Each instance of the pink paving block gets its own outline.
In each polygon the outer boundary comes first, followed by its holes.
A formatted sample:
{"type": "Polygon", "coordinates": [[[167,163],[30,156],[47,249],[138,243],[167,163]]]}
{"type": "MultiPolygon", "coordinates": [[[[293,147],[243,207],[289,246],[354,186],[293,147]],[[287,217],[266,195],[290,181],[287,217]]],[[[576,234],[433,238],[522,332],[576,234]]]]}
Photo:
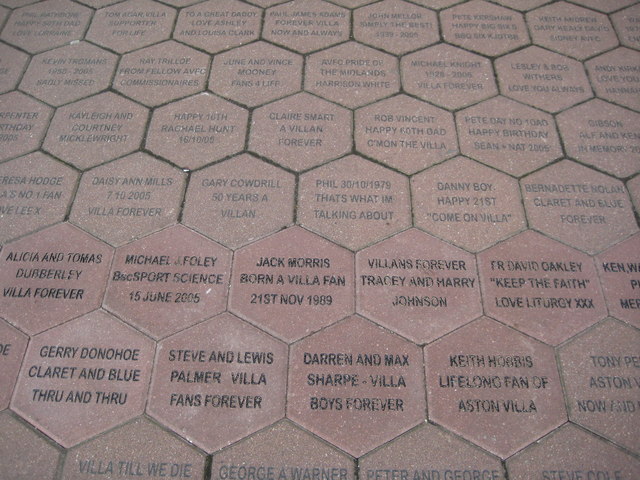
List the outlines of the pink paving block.
{"type": "MultiPolygon", "coordinates": [[[[0,93],[5,93],[15,88],[29,60],[29,56],[23,52],[5,44],[0,44],[0,93]]],[[[3,21],[2,12],[0,9],[0,25],[3,21]]]]}
{"type": "Polygon", "coordinates": [[[23,358],[27,345],[28,337],[4,321],[0,319],[0,410],[8,407],[16,380],[23,358]]]}
{"type": "Polygon", "coordinates": [[[17,91],[13,91],[0,96],[0,109],[3,113],[3,130],[12,133],[3,134],[0,138],[0,160],[4,160],[31,152],[39,147],[46,130],[52,112],[51,108],[17,91]]]}
{"type": "Polygon", "coordinates": [[[640,98],[637,87],[637,77],[630,73],[638,70],[640,62],[640,55],[637,51],[623,47],[611,51],[594,58],[585,63],[587,71],[589,72],[595,93],[599,97],[636,110],[640,110],[640,98]]]}
{"type": "Polygon", "coordinates": [[[462,436],[501,457],[506,458],[565,422],[566,416],[561,385],[553,349],[492,320],[482,318],[425,347],[427,394],[429,419],[462,436]]]}

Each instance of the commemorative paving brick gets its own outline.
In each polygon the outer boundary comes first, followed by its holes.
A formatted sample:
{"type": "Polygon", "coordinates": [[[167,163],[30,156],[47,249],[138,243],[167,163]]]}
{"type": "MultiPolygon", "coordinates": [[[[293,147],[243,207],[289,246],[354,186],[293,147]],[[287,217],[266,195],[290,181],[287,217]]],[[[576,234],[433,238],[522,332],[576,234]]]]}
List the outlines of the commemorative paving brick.
{"type": "Polygon", "coordinates": [[[100,9],[95,13],[90,27],[86,35],[86,39],[120,53],[124,53],[168,39],[170,36],[176,14],[175,10],[161,3],[150,0],[128,0],[116,5],[100,9]]]}
{"type": "Polygon", "coordinates": [[[265,480],[294,480],[314,477],[338,480],[355,480],[355,462],[348,456],[288,422],[281,422],[214,455],[213,459],[211,480],[224,480],[243,477],[254,473],[265,480]]]}
{"type": "Polygon", "coordinates": [[[617,32],[620,41],[622,45],[632,48],[640,49],[640,26],[638,25],[640,22],[640,5],[635,5],[609,16],[617,32]]]}
{"type": "Polygon", "coordinates": [[[101,303],[113,252],[112,248],[69,223],[61,223],[4,245],[0,262],[0,283],[2,290],[2,301],[0,305],[0,315],[28,334],[34,334],[96,309],[101,303]]]}
{"type": "Polygon", "coordinates": [[[0,96],[0,150],[0,160],[4,160],[31,152],[39,147],[46,130],[52,112],[51,108],[17,91],[12,91],[0,96]]]}
{"type": "Polygon", "coordinates": [[[409,187],[408,179],[402,175],[355,155],[351,155],[309,171],[301,176],[299,182],[298,211],[298,222],[307,227],[350,249],[357,249],[411,226],[409,187]]]}
{"type": "Polygon", "coordinates": [[[605,317],[607,313],[603,295],[598,283],[593,260],[588,256],[531,230],[526,231],[479,254],[478,259],[484,303],[485,313],[521,331],[548,343],[557,345],[605,317]]]}
{"type": "MultiPolygon", "coordinates": [[[[119,0],[81,0],[79,3],[92,7],[97,9],[105,7],[115,3],[119,0]]],[[[170,3],[168,1],[164,3],[170,3]]]]}
{"type": "Polygon", "coordinates": [[[632,4],[636,0],[614,0],[603,3],[596,0],[579,0],[574,2],[575,3],[601,11],[606,13],[611,12],[632,4]]]}
{"type": "Polygon", "coordinates": [[[612,319],[598,325],[586,333],[564,345],[559,351],[560,370],[563,377],[570,420],[602,435],[638,454],[639,447],[640,406],[638,392],[639,387],[637,374],[640,367],[640,359],[637,348],[640,341],[640,335],[636,329],[612,319]]]}
{"type": "Polygon", "coordinates": [[[526,18],[531,30],[534,43],[552,50],[581,60],[610,49],[618,45],[618,40],[614,29],[606,15],[594,12],[594,11],[561,1],[540,8],[528,13],[526,18]]]}
{"type": "Polygon", "coordinates": [[[616,49],[594,58],[585,63],[586,68],[590,75],[594,90],[597,96],[636,110],[640,111],[640,89],[638,85],[638,72],[640,68],[640,54],[636,51],[622,46],[616,49]]]}
{"type": "Polygon", "coordinates": [[[2,368],[0,370],[0,411],[8,407],[12,393],[27,345],[28,337],[1,319],[0,320],[0,365],[2,368]]]}
{"type": "Polygon", "coordinates": [[[58,108],[52,120],[43,145],[43,149],[80,169],[86,169],[135,151],[140,147],[144,133],[148,110],[140,105],[112,92],[105,92],[58,108]]]}
{"type": "Polygon", "coordinates": [[[223,247],[178,224],[117,249],[111,270],[110,279],[103,306],[156,339],[167,336],[223,311],[226,307],[227,294],[231,267],[231,252],[223,247]]]}
{"type": "Polygon", "coordinates": [[[375,0],[334,0],[334,3],[350,8],[354,8],[362,6],[371,3],[375,0]]]}
{"type": "Polygon", "coordinates": [[[244,147],[248,116],[248,111],[210,93],[202,93],[167,105],[155,110],[151,118],[146,141],[146,148],[185,169],[195,169],[240,151],[244,147]]]}
{"type": "MultiPolygon", "coordinates": [[[[14,89],[21,77],[25,68],[29,61],[29,56],[23,52],[3,43],[0,46],[0,93],[5,93],[14,89]]],[[[0,12],[0,26],[2,23],[3,16],[0,12]]]]}
{"type": "Polygon", "coordinates": [[[456,120],[462,153],[511,175],[520,176],[539,168],[562,156],[562,151],[553,116],[501,96],[497,96],[456,113],[456,120]]]}
{"type": "Polygon", "coordinates": [[[186,196],[182,218],[182,223],[231,248],[239,247],[293,223],[295,179],[292,174],[260,160],[249,154],[242,154],[236,157],[201,170],[192,174],[186,196]]]}
{"type": "Polygon", "coordinates": [[[387,51],[394,54],[403,54],[407,52],[431,45],[439,41],[438,21],[436,13],[430,10],[413,5],[402,0],[383,0],[385,1],[357,9],[354,13],[354,38],[361,42],[387,51]]]}
{"type": "Polygon", "coordinates": [[[287,360],[287,347],[281,342],[232,315],[225,313],[188,329],[160,342],[158,347],[147,412],[191,442],[209,452],[215,451],[275,422],[284,416],[287,360]]]}
{"type": "Polygon", "coordinates": [[[424,421],[425,409],[421,355],[417,346],[400,337],[372,324],[360,316],[352,316],[342,322],[302,340],[291,347],[287,404],[287,416],[304,427],[354,456],[360,456],[418,424],[424,421]]]}
{"type": "Polygon", "coordinates": [[[521,230],[526,226],[524,212],[520,203],[513,200],[519,197],[517,181],[502,173],[463,157],[457,157],[412,176],[411,184],[414,219],[414,225],[458,246],[474,251],[479,251],[521,230]]]}
{"type": "Polygon", "coordinates": [[[301,53],[307,53],[339,43],[349,39],[350,27],[350,12],[343,8],[324,1],[314,0],[294,0],[281,5],[275,6],[266,10],[263,31],[263,38],[301,53]]]}
{"type": "Polygon", "coordinates": [[[410,229],[358,252],[356,256],[356,290],[357,312],[410,339],[418,344],[428,343],[482,315],[482,309],[477,271],[474,256],[416,229],[410,229]]]}
{"type": "Polygon", "coordinates": [[[637,176],[627,182],[627,188],[633,202],[635,204],[636,210],[640,210],[640,176],[637,176]]]}
{"type": "Polygon", "coordinates": [[[417,96],[422,99],[448,109],[457,109],[493,96],[498,93],[491,62],[486,58],[448,44],[442,43],[402,57],[401,62],[402,84],[406,92],[417,96]]]}
{"type": "Polygon", "coordinates": [[[115,246],[118,246],[177,222],[186,176],[184,172],[144,153],[139,152],[87,171],[82,177],[70,216],[71,221],[91,233],[115,246]]]}
{"type": "Polygon", "coordinates": [[[155,478],[203,478],[205,466],[204,455],[183,441],[144,418],[140,417],[127,424],[68,451],[62,472],[66,480],[82,480],[98,478],[120,478],[133,477],[142,479],[155,478]]]}
{"type": "Polygon", "coordinates": [[[425,347],[426,382],[429,419],[468,439],[502,458],[506,458],[567,421],[560,381],[553,349],[535,340],[487,318],[482,318],[440,339],[425,347]]]}
{"type": "Polygon", "coordinates": [[[541,170],[521,180],[523,199],[530,227],[534,228],[553,237],[589,253],[596,253],[636,232],[638,228],[634,218],[631,204],[624,185],[620,181],[570,161],[564,160],[541,170]]]}
{"type": "Polygon", "coordinates": [[[547,3],[547,0],[497,0],[496,3],[500,4],[506,7],[512,8],[517,10],[524,11],[530,10],[547,3]]]}
{"type": "Polygon", "coordinates": [[[404,95],[399,95],[375,103],[357,110],[355,114],[355,138],[356,148],[359,152],[376,159],[407,174],[412,174],[459,153],[452,113],[404,95]]]}
{"type": "Polygon", "coordinates": [[[259,37],[260,33],[261,10],[257,8],[237,0],[210,0],[181,10],[173,34],[173,38],[208,52],[214,53],[251,42],[259,37]]]}
{"type": "Polygon", "coordinates": [[[297,171],[306,170],[349,152],[352,147],[352,115],[349,110],[304,92],[277,101],[256,109],[253,113],[250,128],[249,149],[272,160],[285,167],[297,171]]]}
{"type": "Polygon", "coordinates": [[[213,60],[209,82],[209,89],[224,97],[251,107],[263,104],[301,90],[302,82],[302,69],[303,61],[301,56],[275,46],[265,42],[257,42],[228,51],[215,56],[213,60]]]}
{"type": "Polygon", "coordinates": [[[55,47],[64,45],[82,38],[92,15],[91,9],[68,0],[49,0],[18,8],[13,11],[0,35],[0,39],[25,50],[30,53],[37,53],[55,47]]]}
{"type": "Polygon", "coordinates": [[[483,0],[473,0],[464,4],[443,11],[440,15],[444,40],[452,44],[489,56],[501,55],[529,43],[529,37],[523,16],[516,12],[483,0]]]}
{"type": "Polygon", "coordinates": [[[285,340],[291,342],[333,323],[354,312],[354,258],[350,252],[296,225],[240,249],[234,255],[233,272],[229,301],[229,310],[285,340]]]}
{"type": "Polygon", "coordinates": [[[91,313],[32,337],[28,347],[12,401],[11,408],[61,445],[69,447],[143,413],[153,360],[154,342],[103,311],[97,310],[91,313]]]}
{"type": "Polygon", "coordinates": [[[117,56],[86,42],[75,43],[34,56],[20,84],[20,89],[53,106],[59,106],[99,92],[111,86],[111,78],[116,66],[117,56]]]}
{"type": "Polygon", "coordinates": [[[619,177],[624,178],[634,174],[640,170],[640,114],[598,99],[594,99],[590,101],[563,112],[557,116],[558,125],[564,141],[567,154],[572,157],[619,177]]]}
{"type": "Polygon", "coordinates": [[[537,46],[532,46],[517,52],[498,58],[495,63],[501,94],[538,108],[554,113],[558,112],[592,97],[591,87],[582,64],[568,57],[548,51],[537,46]]]}

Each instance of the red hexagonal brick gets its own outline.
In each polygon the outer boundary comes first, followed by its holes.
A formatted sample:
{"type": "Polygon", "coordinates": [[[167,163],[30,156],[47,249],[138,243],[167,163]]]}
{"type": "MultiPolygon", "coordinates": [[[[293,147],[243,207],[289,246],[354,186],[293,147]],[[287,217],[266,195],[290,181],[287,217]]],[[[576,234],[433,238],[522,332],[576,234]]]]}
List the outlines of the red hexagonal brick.
{"type": "Polygon", "coordinates": [[[637,89],[637,78],[634,74],[639,67],[640,62],[638,52],[624,47],[620,47],[590,60],[585,63],[591,78],[594,90],[597,96],[636,110],[640,110],[640,96],[637,89]]]}
{"type": "Polygon", "coordinates": [[[562,342],[606,316],[606,308],[592,259],[587,255],[529,230],[479,254],[478,259],[485,310],[487,314],[527,334],[554,345],[562,342]]]}
{"type": "Polygon", "coordinates": [[[396,58],[355,42],[348,42],[313,54],[308,57],[305,74],[305,90],[316,94],[350,108],[355,108],[395,93],[399,90],[400,82],[396,58]]]}
{"type": "Polygon", "coordinates": [[[3,131],[8,132],[0,137],[0,161],[28,153],[38,148],[45,132],[52,112],[51,108],[17,91],[13,91],[0,96],[0,111],[2,111],[3,131]]]}
{"type": "Polygon", "coordinates": [[[456,117],[462,153],[511,175],[520,176],[539,168],[562,156],[562,152],[553,116],[501,96],[497,96],[456,113],[456,117]]]}
{"type": "Polygon", "coordinates": [[[161,231],[117,249],[111,270],[110,281],[105,295],[104,306],[129,323],[155,338],[165,337],[225,310],[231,266],[231,251],[182,226],[178,225],[161,231]]]}
{"type": "Polygon", "coordinates": [[[217,450],[271,424],[284,416],[285,406],[287,347],[279,341],[228,313],[226,313],[175,335],[160,342],[156,356],[154,376],[149,395],[148,413],[192,442],[209,452],[217,450]]]}
{"type": "Polygon", "coordinates": [[[455,128],[452,114],[426,103],[404,95],[399,95],[375,103],[357,110],[355,116],[355,140],[357,150],[405,173],[411,174],[437,163],[458,153],[455,128]]]}
{"type": "MultiPolygon", "coordinates": [[[[14,89],[23,73],[25,67],[29,61],[29,56],[26,54],[6,44],[0,44],[0,93],[4,93],[14,89]]],[[[2,19],[0,15],[0,24],[2,24],[2,19]]]]}
{"type": "Polygon", "coordinates": [[[623,10],[622,10],[614,14],[610,17],[613,24],[618,33],[618,37],[622,45],[636,49],[640,48],[640,36],[638,33],[640,30],[637,25],[640,21],[640,5],[635,5],[623,10]]]}
{"type": "Polygon", "coordinates": [[[182,218],[182,223],[234,249],[264,236],[277,231],[293,222],[295,179],[293,175],[248,154],[242,154],[227,161],[206,168],[192,174],[186,196],[182,218]]]}
{"type": "Polygon", "coordinates": [[[457,109],[498,94],[493,71],[488,59],[447,44],[443,43],[402,57],[401,62],[402,84],[407,93],[410,93],[430,102],[448,109],[457,109]]]}
{"type": "Polygon", "coordinates": [[[394,54],[400,54],[433,44],[439,41],[438,21],[437,16],[433,11],[413,5],[402,0],[385,0],[382,2],[363,7],[354,12],[354,38],[361,42],[387,51],[394,54]]]}
{"type": "Polygon", "coordinates": [[[29,334],[34,334],[96,309],[101,303],[113,251],[110,247],[68,223],[62,223],[4,245],[0,262],[0,282],[4,297],[0,305],[0,315],[29,334]]]}
{"type": "Polygon", "coordinates": [[[301,176],[299,185],[298,214],[298,222],[340,244],[354,250],[365,246],[410,226],[411,218],[408,178],[379,165],[374,164],[356,155],[350,155],[308,172],[301,176]]]}
{"type": "Polygon", "coordinates": [[[503,458],[507,457],[546,434],[566,421],[562,390],[553,349],[492,320],[482,318],[425,347],[426,376],[429,419],[460,435],[503,458]]]}
{"type": "Polygon", "coordinates": [[[33,337],[29,345],[11,404],[11,408],[63,446],[69,447],[141,414],[144,408],[153,360],[154,344],[151,340],[108,314],[98,310],[33,337]]]}
{"type": "Polygon", "coordinates": [[[23,358],[27,345],[28,337],[8,324],[4,320],[0,319],[0,367],[1,365],[0,374],[0,411],[8,407],[16,380],[23,358]]]}
{"type": "Polygon", "coordinates": [[[620,181],[570,161],[564,160],[541,170],[521,180],[524,203],[530,226],[557,239],[590,253],[596,253],[636,232],[638,228],[634,219],[632,207],[624,185],[620,181]]]}
{"type": "Polygon", "coordinates": [[[354,456],[359,456],[388,441],[424,420],[425,404],[420,350],[413,344],[372,324],[358,316],[353,316],[339,324],[332,326],[301,341],[291,347],[287,412],[287,416],[309,430],[354,456]]]}
{"type": "Polygon", "coordinates": [[[283,166],[296,171],[306,170],[346,153],[351,149],[352,139],[352,116],[348,110],[304,92],[269,104],[255,110],[252,116],[249,144],[249,149],[259,154],[268,157],[283,166]]]}

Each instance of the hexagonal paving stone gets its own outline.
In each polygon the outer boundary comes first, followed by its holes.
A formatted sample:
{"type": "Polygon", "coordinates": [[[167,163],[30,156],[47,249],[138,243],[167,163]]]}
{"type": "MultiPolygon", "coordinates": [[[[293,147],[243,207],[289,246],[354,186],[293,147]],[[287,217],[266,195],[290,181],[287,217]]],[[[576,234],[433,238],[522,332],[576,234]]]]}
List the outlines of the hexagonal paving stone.
{"type": "Polygon", "coordinates": [[[350,108],[358,107],[398,92],[400,84],[396,58],[355,42],[348,42],[308,56],[305,74],[305,89],[318,95],[350,108]]]}
{"type": "Polygon", "coordinates": [[[334,3],[350,8],[353,8],[362,6],[371,3],[372,3],[376,0],[333,0],[334,3]]]}
{"type": "Polygon", "coordinates": [[[247,154],[243,154],[226,161],[206,168],[192,174],[186,196],[182,218],[182,223],[232,248],[241,246],[293,223],[295,180],[293,175],[247,154]]]}
{"type": "Polygon", "coordinates": [[[113,84],[115,89],[137,101],[149,106],[156,106],[178,98],[183,97],[205,90],[208,73],[209,57],[203,53],[181,44],[173,41],[168,41],[125,54],[121,60],[113,84]]]}
{"type": "Polygon", "coordinates": [[[302,53],[306,53],[330,46],[349,39],[350,27],[350,11],[324,1],[314,0],[294,0],[284,4],[268,9],[265,14],[263,38],[302,53]]]}
{"type": "Polygon", "coordinates": [[[421,355],[417,346],[372,324],[359,316],[353,316],[291,346],[287,411],[287,416],[309,430],[354,456],[359,456],[388,441],[424,420],[425,410],[421,355]]]}
{"type": "Polygon", "coordinates": [[[420,344],[432,341],[482,315],[482,309],[477,271],[473,255],[415,229],[410,229],[356,253],[356,290],[357,312],[420,344]]]}
{"type": "Polygon", "coordinates": [[[255,110],[252,116],[249,144],[249,149],[267,157],[287,168],[297,171],[306,170],[351,151],[352,139],[352,116],[350,111],[304,92],[269,104],[255,110]]]}
{"type": "Polygon", "coordinates": [[[189,6],[193,4],[198,3],[199,0],[162,0],[164,4],[165,3],[175,7],[182,7],[189,6]]]}
{"type": "Polygon", "coordinates": [[[140,147],[149,110],[110,91],[58,108],[52,120],[42,148],[80,169],[86,169],[132,152],[140,147]]]}
{"type": "Polygon", "coordinates": [[[354,258],[350,252],[300,227],[292,227],[258,241],[237,251],[234,257],[232,284],[229,299],[229,310],[285,340],[291,342],[333,323],[354,312],[353,286],[354,258]]]}
{"type": "Polygon", "coordinates": [[[521,14],[482,0],[473,0],[446,10],[441,13],[441,21],[444,40],[450,43],[489,56],[501,55],[529,43],[529,37],[524,20],[521,14]]]}
{"type": "MultiPolygon", "coordinates": [[[[13,9],[21,7],[37,2],[39,0],[0,0],[0,4],[13,9]]],[[[2,17],[3,21],[8,15],[8,13],[7,12],[6,16],[2,17]]],[[[5,10],[7,9],[2,9],[5,10]]]]}
{"type": "Polygon", "coordinates": [[[358,461],[362,478],[377,479],[391,478],[395,471],[401,477],[411,478],[425,474],[430,475],[432,479],[458,478],[463,479],[465,475],[472,479],[474,474],[480,479],[483,474],[486,479],[497,480],[505,480],[502,466],[500,460],[495,457],[442,429],[427,423],[407,433],[406,433],[372,453],[365,456],[358,461]]]}
{"type": "Polygon", "coordinates": [[[111,270],[110,281],[105,295],[104,306],[129,323],[155,338],[165,337],[225,310],[231,266],[231,251],[182,226],[178,225],[161,231],[117,249],[111,270]]]}
{"type": "Polygon", "coordinates": [[[629,177],[640,170],[640,148],[637,141],[640,136],[640,114],[628,110],[597,99],[594,99],[559,114],[557,120],[564,142],[567,154],[583,162],[594,166],[618,177],[629,177]]]}
{"type": "Polygon", "coordinates": [[[525,216],[520,202],[515,200],[519,195],[517,182],[513,178],[463,157],[458,157],[413,176],[411,183],[415,225],[452,243],[472,251],[479,251],[517,232],[525,227],[525,216]]]}
{"type": "Polygon", "coordinates": [[[299,183],[298,222],[342,245],[355,250],[363,247],[410,226],[411,222],[409,183],[406,177],[355,155],[351,155],[308,172],[301,176],[299,183]]]}
{"type": "Polygon", "coordinates": [[[427,394],[430,420],[468,439],[502,458],[508,457],[566,421],[566,416],[561,385],[553,349],[492,320],[482,318],[425,347],[427,394]]]}
{"type": "MultiPolygon", "coordinates": [[[[97,9],[105,7],[118,2],[118,0],[77,0],[82,4],[90,6],[97,9]]],[[[164,3],[168,3],[170,2],[166,2],[164,3]]]]}
{"type": "Polygon", "coordinates": [[[170,160],[182,168],[194,169],[236,153],[244,148],[248,116],[248,111],[210,93],[203,93],[167,105],[154,111],[147,134],[146,147],[153,152],[170,160]]]}
{"type": "Polygon", "coordinates": [[[491,0],[493,1],[506,7],[507,7],[522,11],[530,10],[537,7],[549,2],[549,0],[491,0]]]}
{"type": "MultiPolygon", "coordinates": [[[[4,93],[14,89],[23,73],[25,67],[29,61],[29,56],[26,54],[6,44],[0,44],[0,93],[4,93]]],[[[0,15],[0,24],[2,24],[2,19],[0,15]]]]}
{"type": "Polygon", "coordinates": [[[354,12],[354,38],[361,42],[387,51],[396,54],[401,54],[439,42],[438,20],[436,15],[433,11],[413,5],[402,0],[385,0],[382,2],[363,7],[354,12]]]}
{"type": "Polygon", "coordinates": [[[400,95],[374,103],[355,112],[355,141],[357,150],[407,174],[411,174],[428,167],[440,161],[458,154],[455,128],[452,114],[426,103],[404,95],[400,95]]]}
{"type": "Polygon", "coordinates": [[[28,347],[12,401],[11,408],[63,446],[69,447],[141,414],[147,399],[147,390],[151,374],[155,342],[100,310],[91,313],[32,337],[28,347]]]}
{"type": "Polygon", "coordinates": [[[601,254],[595,259],[610,314],[635,326],[640,328],[640,317],[637,312],[640,307],[640,279],[638,273],[638,269],[640,246],[640,235],[636,235],[623,242],[612,247],[601,254]]]}
{"type": "Polygon", "coordinates": [[[162,228],[177,221],[186,177],[181,171],[144,153],[140,152],[85,172],[82,177],[70,217],[72,222],[113,245],[117,246],[162,228]]]}
{"type": "Polygon", "coordinates": [[[284,3],[289,0],[248,0],[249,3],[254,4],[258,6],[266,8],[277,4],[284,3]]]}
{"type": "Polygon", "coordinates": [[[256,42],[249,45],[243,46],[215,56],[212,64],[209,82],[209,89],[222,96],[248,106],[256,106],[274,100],[301,90],[302,80],[302,57],[265,42],[256,42]]]}
{"type": "Polygon", "coordinates": [[[0,315],[29,334],[35,334],[95,309],[101,304],[113,252],[112,248],[68,223],[62,223],[4,245],[0,262],[0,282],[3,293],[3,300],[0,304],[0,315]]]}
{"type": "Polygon", "coordinates": [[[585,65],[592,81],[593,87],[597,96],[640,111],[640,97],[637,85],[639,79],[635,73],[640,67],[640,56],[637,51],[621,47],[587,61],[585,65]]]}
{"type": "Polygon", "coordinates": [[[582,64],[570,58],[548,51],[536,46],[532,46],[522,50],[502,57],[496,60],[496,65],[501,93],[506,96],[553,113],[560,111],[587,99],[592,97],[591,89],[582,64]]]}
{"type": "Polygon", "coordinates": [[[611,20],[618,34],[621,44],[636,49],[640,48],[640,29],[637,24],[640,23],[640,5],[635,5],[611,15],[611,20]]]}
{"type": "Polygon", "coordinates": [[[279,341],[228,313],[224,313],[201,324],[186,330],[160,342],[156,356],[154,376],[149,395],[148,413],[187,439],[209,452],[217,450],[271,424],[284,416],[287,360],[287,347],[279,341]]]}
{"type": "Polygon", "coordinates": [[[176,437],[142,417],[70,450],[67,454],[63,470],[64,478],[70,480],[83,480],[94,475],[103,475],[107,478],[133,476],[143,479],[163,477],[174,478],[203,478],[205,466],[205,458],[203,454],[176,437]]]}
{"type": "Polygon", "coordinates": [[[54,480],[61,455],[60,451],[50,441],[46,440],[34,429],[28,427],[22,422],[12,416],[7,412],[2,412],[0,416],[0,428],[4,434],[0,438],[0,456],[3,460],[0,464],[0,477],[8,479],[28,478],[46,480],[54,480]]]}
{"type": "Polygon", "coordinates": [[[607,311],[592,259],[584,254],[531,230],[528,230],[479,254],[478,259],[485,310],[486,314],[547,343],[557,345],[606,316],[607,311]]]}
{"type": "Polygon", "coordinates": [[[447,44],[443,43],[402,57],[401,62],[402,84],[406,92],[448,109],[457,109],[495,95],[498,91],[490,61],[485,58],[447,44]]]}
{"type": "Polygon", "coordinates": [[[20,89],[53,106],[58,106],[97,93],[110,87],[112,75],[116,65],[117,57],[111,53],[85,42],[69,45],[34,56],[20,84],[20,89]]]}
{"type": "Polygon", "coordinates": [[[570,161],[564,160],[541,170],[521,180],[525,207],[530,226],[566,243],[590,253],[596,253],[636,232],[638,228],[626,190],[620,181],[570,161]]]}
{"type": "Polygon", "coordinates": [[[209,0],[181,10],[173,34],[173,38],[208,52],[214,53],[251,42],[259,38],[260,32],[261,10],[236,0],[209,0]]]}
{"type": "Polygon", "coordinates": [[[69,43],[81,39],[92,15],[91,9],[67,0],[46,0],[46,1],[16,9],[12,13],[0,36],[2,40],[19,47],[30,53],[36,53],[69,43]],[[57,19],[52,22],[51,18],[57,19]],[[24,22],[29,22],[25,26],[24,22]]]}
{"type": "Polygon", "coordinates": [[[355,480],[355,461],[348,456],[288,422],[283,421],[213,456],[212,475],[210,480],[225,480],[231,472],[240,471],[247,465],[260,465],[269,476],[277,476],[281,480],[290,480],[298,476],[314,472],[320,472],[335,476],[343,480],[355,480]]]}
{"type": "Polygon", "coordinates": [[[561,1],[543,7],[530,12],[526,16],[527,22],[531,30],[534,43],[560,53],[568,55],[581,60],[617,46],[618,40],[613,27],[606,15],[600,14],[584,8],[561,1]]]}
{"type": "Polygon", "coordinates": [[[0,161],[28,153],[38,148],[47,128],[52,112],[51,108],[17,91],[13,91],[0,96],[0,118],[3,122],[3,131],[8,133],[0,135],[0,161]]]}
{"type": "Polygon", "coordinates": [[[78,175],[73,169],[39,152],[35,152],[29,155],[0,164],[0,176],[11,180],[4,182],[0,185],[0,243],[5,242],[48,225],[64,220],[73,193],[75,188],[78,175]]]}
{"type": "Polygon", "coordinates": [[[175,10],[161,3],[150,0],[127,0],[116,5],[98,10],[95,14],[86,36],[88,40],[109,48],[119,53],[125,53],[129,51],[157,43],[170,37],[176,14],[175,10]]]}
{"type": "Polygon", "coordinates": [[[637,0],[610,0],[604,3],[598,0],[570,0],[574,3],[577,3],[584,6],[588,7],[607,13],[614,11],[629,5],[635,2],[637,0]]]}
{"type": "Polygon", "coordinates": [[[8,407],[19,370],[21,365],[29,338],[0,318],[0,410],[4,409],[8,407]]]}
{"type": "Polygon", "coordinates": [[[569,418],[574,422],[586,427],[637,453],[639,452],[638,433],[640,426],[640,410],[638,406],[637,383],[637,373],[640,366],[640,358],[637,354],[640,341],[640,333],[634,328],[614,320],[607,320],[583,335],[563,346],[559,351],[559,360],[568,402],[569,418]]]}
{"type": "Polygon", "coordinates": [[[554,121],[552,116],[504,97],[498,96],[456,113],[456,117],[462,153],[493,167],[515,176],[521,176],[545,165],[563,155],[554,121]]]}
{"type": "Polygon", "coordinates": [[[636,205],[636,210],[640,210],[640,176],[637,176],[627,182],[627,188],[634,204],[636,205]]]}
{"type": "Polygon", "coordinates": [[[576,478],[611,479],[628,479],[640,477],[640,462],[609,443],[571,424],[567,424],[543,439],[530,446],[507,460],[507,469],[511,480],[527,480],[532,478],[561,478],[561,475],[572,475],[576,478]]]}

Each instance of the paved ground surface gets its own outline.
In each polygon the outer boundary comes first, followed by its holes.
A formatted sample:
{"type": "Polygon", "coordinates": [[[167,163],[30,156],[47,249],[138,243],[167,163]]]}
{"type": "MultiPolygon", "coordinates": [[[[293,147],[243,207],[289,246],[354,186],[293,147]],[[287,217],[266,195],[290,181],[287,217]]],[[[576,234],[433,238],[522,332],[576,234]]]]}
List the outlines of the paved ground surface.
{"type": "Polygon", "coordinates": [[[126,0],[0,0],[0,478],[11,479],[174,478],[229,480],[627,480],[640,479],[640,175],[640,4],[633,0],[471,0],[293,0],[126,0]]]}

